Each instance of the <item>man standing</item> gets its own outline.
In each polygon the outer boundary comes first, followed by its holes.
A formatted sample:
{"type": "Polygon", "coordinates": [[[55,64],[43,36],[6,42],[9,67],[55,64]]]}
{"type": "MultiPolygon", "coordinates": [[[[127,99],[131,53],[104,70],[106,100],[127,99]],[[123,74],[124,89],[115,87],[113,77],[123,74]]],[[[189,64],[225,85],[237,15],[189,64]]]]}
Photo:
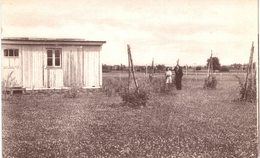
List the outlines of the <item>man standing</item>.
{"type": "Polygon", "coordinates": [[[182,88],[182,84],[181,83],[183,74],[182,67],[181,67],[177,64],[174,69],[175,75],[175,82],[177,90],[181,90],[182,88]]]}

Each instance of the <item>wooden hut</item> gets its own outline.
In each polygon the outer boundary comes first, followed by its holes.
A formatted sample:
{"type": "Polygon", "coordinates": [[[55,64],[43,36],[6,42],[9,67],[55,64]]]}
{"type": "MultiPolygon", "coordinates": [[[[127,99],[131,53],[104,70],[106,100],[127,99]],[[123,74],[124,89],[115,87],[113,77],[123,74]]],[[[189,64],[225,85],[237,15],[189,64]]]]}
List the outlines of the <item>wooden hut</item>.
{"type": "Polygon", "coordinates": [[[2,44],[2,86],[3,82],[10,87],[21,87],[29,90],[36,89],[60,89],[75,86],[79,86],[85,88],[100,88],[102,85],[102,66],[100,56],[101,49],[105,41],[88,41],[81,39],[60,39],[38,38],[3,38],[1,42],[2,44]]]}

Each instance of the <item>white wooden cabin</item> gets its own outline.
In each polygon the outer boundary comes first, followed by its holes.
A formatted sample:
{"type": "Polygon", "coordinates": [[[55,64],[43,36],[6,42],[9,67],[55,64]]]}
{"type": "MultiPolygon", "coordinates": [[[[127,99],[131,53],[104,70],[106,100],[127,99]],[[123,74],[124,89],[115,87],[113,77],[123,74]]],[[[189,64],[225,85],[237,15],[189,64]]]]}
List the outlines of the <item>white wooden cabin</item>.
{"type": "Polygon", "coordinates": [[[60,89],[75,86],[79,86],[85,88],[100,88],[102,85],[102,66],[100,56],[102,45],[107,42],[103,41],[88,41],[80,39],[63,39],[29,38],[3,38],[1,42],[2,44],[2,82],[8,82],[8,86],[13,87],[21,87],[27,90],[38,89],[60,89]]]}

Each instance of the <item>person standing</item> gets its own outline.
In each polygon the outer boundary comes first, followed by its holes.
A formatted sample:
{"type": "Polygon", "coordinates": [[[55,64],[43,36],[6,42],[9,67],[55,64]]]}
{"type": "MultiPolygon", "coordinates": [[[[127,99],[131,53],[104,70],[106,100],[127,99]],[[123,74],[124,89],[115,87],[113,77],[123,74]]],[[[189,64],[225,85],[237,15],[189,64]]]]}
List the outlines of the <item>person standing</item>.
{"type": "Polygon", "coordinates": [[[165,78],[166,76],[166,85],[165,89],[168,90],[169,90],[170,84],[172,84],[172,72],[168,66],[166,69],[165,78]]]}
{"type": "Polygon", "coordinates": [[[175,82],[177,90],[181,90],[182,89],[182,85],[181,81],[182,83],[182,78],[183,74],[182,67],[177,64],[174,69],[175,75],[175,82]]]}

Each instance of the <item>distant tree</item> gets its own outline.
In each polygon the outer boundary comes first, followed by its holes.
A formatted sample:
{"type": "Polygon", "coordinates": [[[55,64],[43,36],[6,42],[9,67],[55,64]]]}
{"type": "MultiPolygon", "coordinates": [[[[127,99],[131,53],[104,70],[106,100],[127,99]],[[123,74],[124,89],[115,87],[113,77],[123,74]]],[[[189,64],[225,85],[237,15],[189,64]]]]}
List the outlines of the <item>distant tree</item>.
{"type": "Polygon", "coordinates": [[[161,71],[165,71],[165,67],[166,69],[165,65],[161,64],[157,65],[156,66],[156,70],[161,71]]]}
{"type": "Polygon", "coordinates": [[[203,68],[200,66],[196,66],[196,70],[201,70],[203,68]]]}
{"type": "Polygon", "coordinates": [[[104,64],[102,66],[102,72],[110,72],[112,70],[112,66],[104,64]]]}
{"type": "MultiPolygon", "coordinates": [[[[218,57],[212,57],[213,69],[214,73],[215,71],[216,70],[220,70],[221,67],[218,57]]],[[[207,58],[207,66],[209,66],[210,61],[210,57],[208,60],[207,58]]]]}
{"type": "Polygon", "coordinates": [[[239,69],[238,70],[242,68],[242,64],[240,64],[234,63],[236,64],[232,64],[231,67],[235,69],[239,69]]]}

